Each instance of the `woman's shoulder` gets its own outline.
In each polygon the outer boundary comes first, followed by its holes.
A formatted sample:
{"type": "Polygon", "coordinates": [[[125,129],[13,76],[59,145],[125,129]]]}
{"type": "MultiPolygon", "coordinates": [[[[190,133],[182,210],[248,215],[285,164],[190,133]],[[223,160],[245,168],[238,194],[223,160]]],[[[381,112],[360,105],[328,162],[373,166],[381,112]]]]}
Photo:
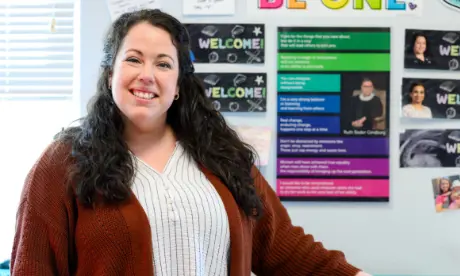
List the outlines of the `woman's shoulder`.
{"type": "Polygon", "coordinates": [[[66,183],[68,169],[71,159],[71,146],[69,143],[58,140],[54,140],[48,144],[37,159],[27,174],[23,188],[23,199],[26,199],[34,195],[33,197],[48,195],[49,196],[57,195],[62,196],[67,190],[67,181],[66,183]]]}

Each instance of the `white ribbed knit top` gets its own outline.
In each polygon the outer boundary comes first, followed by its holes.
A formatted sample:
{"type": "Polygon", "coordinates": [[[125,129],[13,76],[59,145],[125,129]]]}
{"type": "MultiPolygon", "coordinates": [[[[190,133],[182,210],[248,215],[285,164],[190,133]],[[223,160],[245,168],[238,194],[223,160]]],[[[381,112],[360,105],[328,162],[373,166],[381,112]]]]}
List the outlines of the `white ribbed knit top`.
{"type": "Polygon", "coordinates": [[[176,147],[165,168],[163,173],[159,173],[139,158],[135,158],[137,162],[137,170],[132,190],[145,210],[151,225],[155,276],[205,276],[212,275],[221,276],[228,275],[230,237],[228,219],[223,203],[218,193],[193,160],[186,153],[179,143],[176,143],[176,147]]]}

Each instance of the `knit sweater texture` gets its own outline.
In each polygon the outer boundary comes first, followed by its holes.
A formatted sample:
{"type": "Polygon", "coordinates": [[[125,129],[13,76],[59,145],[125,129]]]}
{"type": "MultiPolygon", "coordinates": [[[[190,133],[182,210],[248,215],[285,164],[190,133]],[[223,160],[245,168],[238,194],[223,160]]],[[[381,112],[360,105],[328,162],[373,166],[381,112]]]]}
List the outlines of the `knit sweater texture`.
{"type": "MultiPolygon", "coordinates": [[[[68,275],[78,275],[118,276],[125,275],[149,276],[154,275],[151,230],[147,216],[134,194],[122,204],[109,206],[100,204],[90,208],[84,207],[76,198],[75,194],[66,186],[67,168],[73,162],[70,156],[70,147],[54,141],[46,149],[29,172],[24,185],[17,216],[16,230],[13,247],[10,271],[13,276],[68,275]]],[[[355,276],[360,270],[348,263],[342,252],[327,249],[310,235],[305,233],[301,227],[293,226],[286,210],[260,172],[254,167],[255,186],[264,206],[264,216],[257,221],[246,217],[225,185],[206,168],[201,168],[221,197],[229,219],[231,244],[230,251],[230,276],[251,276],[251,271],[260,276],[279,276],[283,275],[296,276],[355,276]]]]}

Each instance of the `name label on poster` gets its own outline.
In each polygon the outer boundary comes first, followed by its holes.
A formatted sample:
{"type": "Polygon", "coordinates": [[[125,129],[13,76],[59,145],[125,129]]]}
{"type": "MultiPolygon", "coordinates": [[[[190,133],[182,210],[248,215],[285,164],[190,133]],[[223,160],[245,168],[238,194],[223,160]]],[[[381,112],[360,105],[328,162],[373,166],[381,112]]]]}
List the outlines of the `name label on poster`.
{"type": "MultiPolygon", "coordinates": [[[[343,9],[349,6],[349,5],[353,5],[353,10],[364,10],[367,3],[368,9],[375,10],[383,10],[383,9],[395,11],[406,10],[406,1],[402,0],[321,0],[322,5],[328,9],[337,10],[343,9]]],[[[306,10],[308,9],[308,1],[302,0],[258,0],[258,5],[259,9],[278,9],[282,8],[284,3],[285,8],[289,10],[303,9],[306,10]]]]}
{"type": "Polygon", "coordinates": [[[245,39],[235,38],[237,39],[230,38],[226,39],[218,38],[206,38],[208,39],[199,38],[199,45],[200,49],[264,49],[264,40],[260,38],[245,39]]]}

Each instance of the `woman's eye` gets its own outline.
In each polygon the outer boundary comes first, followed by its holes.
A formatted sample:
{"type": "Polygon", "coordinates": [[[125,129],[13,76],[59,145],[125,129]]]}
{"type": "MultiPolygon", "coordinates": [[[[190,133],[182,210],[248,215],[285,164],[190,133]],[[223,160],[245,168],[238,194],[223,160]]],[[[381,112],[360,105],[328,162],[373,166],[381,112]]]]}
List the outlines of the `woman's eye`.
{"type": "Polygon", "coordinates": [[[171,68],[170,64],[166,63],[160,63],[159,66],[163,68],[167,68],[170,69],[171,68]]]}
{"type": "Polygon", "coordinates": [[[139,63],[139,60],[136,58],[128,58],[127,60],[128,62],[132,62],[139,63]]]}

